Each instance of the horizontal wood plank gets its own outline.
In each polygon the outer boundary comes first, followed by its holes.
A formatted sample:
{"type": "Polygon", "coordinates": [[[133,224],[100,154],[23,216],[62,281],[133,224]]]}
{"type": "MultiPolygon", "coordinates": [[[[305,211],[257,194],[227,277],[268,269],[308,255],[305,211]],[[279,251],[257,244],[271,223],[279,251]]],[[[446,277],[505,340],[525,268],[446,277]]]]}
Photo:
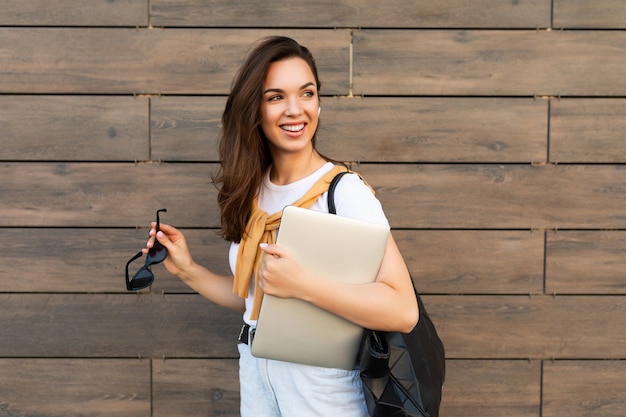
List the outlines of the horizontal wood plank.
{"type": "MultiPolygon", "coordinates": [[[[148,223],[154,220],[151,212],[141,229],[30,228],[0,229],[3,238],[0,242],[0,288],[6,292],[27,292],[48,293],[69,292],[100,293],[126,293],[124,271],[126,262],[144,246],[148,238],[148,223]]],[[[230,244],[217,235],[216,230],[206,229],[183,230],[195,261],[215,272],[224,275],[231,275],[228,261],[228,251],[230,244]]],[[[194,292],[180,280],[168,273],[161,264],[150,267],[156,277],[150,291],[159,294],[163,292],[189,293],[194,292]]],[[[129,271],[130,277],[144,264],[145,256],[130,264],[129,271]]],[[[160,218],[165,223],[169,220],[167,213],[160,218]]]]}
{"type": "Polygon", "coordinates": [[[626,96],[626,86],[623,82],[622,71],[626,66],[626,32],[620,31],[479,31],[434,30],[430,31],[402,30],[381,31],[363,30],[354,32],[354,93],[369,95],[472,95],[541,96],[545,95],[564,96],[574,95],[587,96],[626,96]]]}
{"type": "Polygon", "coordinates": [[[596,0],[592,1],[578,0],[554,0],[553,11],[553,26],[557,28],[583,28],[588,29],[592,28],[611,29],[626,29],[626,8],[623,0],[596,0]]]}
{"type": "Polygon", "coordinates": [[[84,0],[58,0],[54,1],[44,0],[4,0],[0,9],[0,25],[15,26],[146,26],[148,22],[148,8],[149,0],[123,0],[91,1],[86,8],[84,0]]]}
{"type": "MultiPolygon", "coordinates": [[[[235,341],[241,316],[214,305],[198,295],[190,294],[0,294],[0,300],[5,308],[0,313],[0,330],[4,336],[0,348],[0,357],[103,357],[236,358],[235,341]]],[[[625,357],[626,335],[623,331],[626,309],[621,296],[478,296],[424,295],[423,300],[444,341],[448,358],[520,359],[574,358],[621,359],[625,357]]]]}
{"type": "MultiPolygon", "coordinates": [[[[319,151],[335,159],[344,161],[409,162],[419,161],[434,162],[538,162],[547,160],[547,102],[529,99],[413,98],[339,98],[323,97],[320,129],[317,134],[319,151]]],[[[151,99],[152,158],[158,160],[189,161],[218,161],[217,148],[225,99],[220,97],[155,97],[151,99]]]]}
{"type": "Polygon", "coordinates": [[[507,361],[471,360],[447,360],[446,365],[446,377],[441,405],[440,415],[451,417],[540,417],[540,392],[541,370],[539,361],[529,361],[511,360],[507,361]]]}
{"type": "MultiPolygon", "coordinates": [[[[103,357],[116,358],[206,358],[210,357],[237,358],[236,339],[241,326],[241,314],[216,306],[197,294],[129,294],[0,294],[0,302],[4,308],[0,311],[0,332],[3,336],[3,341],[0,345],[0,357],[55,357],[70,358],[74,357],[93,358],[103,357]]],[[[90,277],[85,277],[83,284],[88,286],[90,277]]]]}
{"type": "Polygon", "coordinates": [[[164,29],[49,28],[0,28],[0,37],[3,41],[2,73],[0,73],[0,93],[109,94],[228,94],[234,76],[251,45],[262,37],[281,34],[294,37],[310,48],[315,57],[321,79],[325,80],[323,94],[347,94],[349,86],[350,30],[276,30],[164,29]]]}
{"type": "MultiPolygon", "coordinates": [[[[440,414],[452,417],[483,416],[538,416],[540,392],[541,369],[539,361],[528,361],[451,360],[447,361],[446,380],[440,414]]],[[[222,415],[231,416],[238,416],[237,362],[233,360],[184,360],[170,359],[163,361],[153,361],[154,395],[154,417],[175,415],[183,417],[222,415]]]]}
{"type": "Polygon", "coordinates": [[[400,228],[502,228],[506,229],[567,228],[604,228],[617,229],[626,227],[626,219],[623,208],[626,204],[626,170],[624,166],[504,165],[362,165],[353,167],[359,172],[374,186],[393,227],[400,228]]]}
{"type": "MultiPolygon", "coordinates": [[[[543,292],[543,257],[544,239],[542,233],[495,231],[416,231],[396,230],[394,236],[413,275],[417,288],[421,293],[486,294],[536,294],[543,292]]],[[[148,229],[144,227],[135,229],[33,228],[0,229],[3,238],[0,242],[0,287],[7,292],[46,292],[125,293],[124,268],[126,261],[143,247],[147,238],[148,229]],[[85,276],[99,279],[88,279],[85,286],[85,276]]],[[[231,275],[227,255],[230,243],[222,240],[213,229],[184,229],[188,244],[196,262],[219,274],[231,275]]],[[[194,291],[172,276],[160,264],[152,267],[156,279],[150,290],[155,293],[190,293],[194,291]]],[[[141,258],[129,267],[131,276],[142,265],[145,258],[141,258]]],[[[613,279],[619,282],[621,274],[616,274],[613,279]]],[[[164,222],[169,220],[166,214],[160,218],[164,222]]],[[[570,276],[567,268],[563,276],[570,276]]]]}
{"type": "Polygon", "coordinates": [[[82,359],[29,359],[0,359],[0,391],[3,395],[0,399],[0,415],[8,417],[16,416],[57,416],[80,417],[86,416],[101,417],[150,417],[151,413],[150,361],[107,359],[90,360],[82,359]]]}
{"type": "Polygon", "coordinates": [[[544,364],[543,417],[620,417],[626,415],[626,377],[626,361],[566,361],[547,362],[544,364]]]}
{"type": "Polygon", "coordinates": [[[173,97],[164,96],[151,98],[151,142],[152,158],[156,160],[183,161],[219,161],[218,146],[221,130],[221,119],[227,99],[223,97],[173,97]]]}
{"type": "MultiPolygon", "coordinates": [[[[322,102],[324,113],[318,134],[320,151],[342,161],[463,162],[538,162],[546,160],[547,103],[535,100],[515,99],[463,99],[366,98],[344,99],[324,98],[322,102]]],[[[3,111],[0,116],[6,135],[1,138],[0,160],[94,160],[218,161],[217,146],[225,97],[151,97],[150,102],[150,149],[148,142],[148,99],[144,97],[58,96],[19,96],[0,96],[3,111]],[[41,131],[46,131],[46,141],[41,138],[41,131]]]]}
{"type": "Polygon", "coordinates": [[[561,100],[552,100],[550,108],[550,160],[555,162],[568,163],[626,163],[626,150],[624,146],[624,137],[626,137],[626,100],[620,99],[565,99],[561,100]]]}
{"type": "Polygon", "coordinates": [[[196,416],[200,417],[213,416],[239,417],[239,388],[238,359],[188,360],[169,359],[164,361],[153,360],[153,395],[154,399],[153,412],[153,417],[189,417],[196,416]]]}
{"type": "Polygon", "coordinates": [[[322,99],[321,125],[318,133],[320,150],[329,156],[342,161],[411,162],[518,162],[545,161],[547,152],[547,103],[528,99],[422,98],[365,98],[322,99]]]}
{"type": "MultiPolygon", "coordinates": [[[[394,228],[472,228],[537,229],[593,228],[618,229],[626,227],[623,208],[626,203],[626,170],[623,166],[511,165],[362,165],[354,166],[376,189],[394,228]]],[[[146,224],[146,214],[167,206],[169,222],[184,227],[219,227],[219,215],[214,187],[210,183],[210,177],[217,167],[213,164],[101,164],[63,163],[57,164],[35,163],[5,163],[0,165],[0,194],[7,197],[0,200],[1,226],[99,226],[114,227],[146,224]]]]}
{"type": "Polygon", "coordinates": [[[156,210],[164,207],[169,209],[163,220],[180,227],[200,227],[212,225],[218,228],[220,219],[216,198],[216,192],[210,178],[216,168],[214,164],[102,163],[0,163],[0,194],[4,197],[0,201],[0,220],[3,226],[72,226],[91,227],[144,226],[153,220],[156,210]]]}
{"type": "Polygon", "coordinates": [[[626,320],[626,306],[622,296],[552,296],[548,295],[530,296],[424,296],[423,301],[445,345],[447,358],[505,358],[548,359],[554,358],[585,359],[626,359],[626,335],[623,324],[626,320]]]}
{"type": "Polygon", "coordinates": [[[151,22],[157,26],[171,26],[288,27],[460,27],[468,28],[481,27],[507,27],[532,28],[549,26],[550,18],[550,2],[546,0],[532,0],[521,2],[503,2],[495,0],[483,0],[480,8],[462,0],[427,0],[416,3],[399,0],[387,0],[382,8],[378,2],[355,0],[343,0],[330,3],[314,2],[305,3],[295,0],[271,0],[260,3],[253,0],[242,0],[235,3],[227,0],[216,0],[201,2],[186,0],[151,0],[151,22]]]}
{"type": "Polygon", "coordinates": [[[620,231],[561,231],[557,232],[548,232],[546,250],[546,289],[547,293],[592,294],[626,294],[626,259],[623,255],[626,251],[626,232],[620,231]]]}
{"type": "Polygon", "coordinates": [[[114,160],[149,160],[149,103],[146,97],[60,96],[0,96],[0,124],[3,128],[3,133],[0,137],[0,160],[82,160],[91,161],[114,160]]]}
{"type": "Polygon", "coordinates": [[[496,231],[441,231],[431,230],[409,231],[399,230],[393,232],[396,241],[412,274],[417,290],[423,293],[482,294],[535,294],[543,292],[543,270],[544,238],[543,233],[496,231]]]}

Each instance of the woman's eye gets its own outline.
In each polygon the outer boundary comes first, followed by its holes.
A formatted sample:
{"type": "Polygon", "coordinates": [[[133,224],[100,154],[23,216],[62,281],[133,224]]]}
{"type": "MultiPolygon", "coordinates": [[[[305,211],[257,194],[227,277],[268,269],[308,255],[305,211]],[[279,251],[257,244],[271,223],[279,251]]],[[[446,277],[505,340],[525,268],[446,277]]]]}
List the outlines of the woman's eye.
{"type": "Polygon", "coordinates": [[[272,95],[274,96],[269,96],[267,99],[267,101],[277,101],[281,99],[282,97],[279,95],[272,95]]]}
{"type": "Polygon", "coordinates": [[[316,94],[312,91],[306,91],[304,94],[305,97],[314,97],[315,95],[316,94]]]}

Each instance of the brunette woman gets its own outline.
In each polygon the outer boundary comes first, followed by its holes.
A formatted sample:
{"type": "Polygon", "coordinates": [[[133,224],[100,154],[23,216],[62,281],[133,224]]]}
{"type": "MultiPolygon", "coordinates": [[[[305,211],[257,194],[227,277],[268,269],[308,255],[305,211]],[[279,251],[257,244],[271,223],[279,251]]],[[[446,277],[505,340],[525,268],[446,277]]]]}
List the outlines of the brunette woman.
{"type": "MultiPolygon", "coordinates": [[[[263,40],[252,49],[236,76],[222,116],[223,130],[220,145],[221,167],[213,181],[217,186],[222,225],[221,234],[231,245],[229,259],[233,276],[220,276],[195,263],[182,232],[164,223],[155,238],[170,251],[165,263],[167,269],[204,297],[222,306],[241,312],[247,327],[254,328],[263,294],[302,299],[367,328],[392,331],[410,332],[418,320],[418,308],[409,274],[394,240],[390,236],[377,280],[372,284],[353,286],[337,284],[309,274],[285,249],[273,244],[281,210],[287,205],[297,205],[327,212],[327,187],[334,175],[345,168],[316,151],[316,135],[320,112],[320,82],[313,57],[307,48],[287,37],[272,37],[263,40]]],[[[358,370],[345,370],[316,367],[253,357],[246,343],[239,343],[240,362],[241,412],[242,417],[278,416],[289,417],[318,416],[366,417],[368,413],[364,402],[358,370]]],[[[343,177],[336,190],[335,198],[338,215],[384,224],[388,224],[380,203],[358,175],[348,174],[343,177]]],[[[153,223],[148,247],[153,246],[155,230],[153,223]]]]}

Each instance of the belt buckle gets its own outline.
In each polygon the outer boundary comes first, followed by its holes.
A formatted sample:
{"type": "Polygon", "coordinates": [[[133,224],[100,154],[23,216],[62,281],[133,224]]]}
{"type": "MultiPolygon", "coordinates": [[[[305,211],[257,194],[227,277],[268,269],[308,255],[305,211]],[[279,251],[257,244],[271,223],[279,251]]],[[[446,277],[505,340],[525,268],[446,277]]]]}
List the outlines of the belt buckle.
{"type": "Polygon", "coordinates": [[[238,342],[243,343],[249,345],[251,345],[254,335],[256,329],[247,324],[244,324],[241,329],[239,333],[238,340],[238,342]]]}

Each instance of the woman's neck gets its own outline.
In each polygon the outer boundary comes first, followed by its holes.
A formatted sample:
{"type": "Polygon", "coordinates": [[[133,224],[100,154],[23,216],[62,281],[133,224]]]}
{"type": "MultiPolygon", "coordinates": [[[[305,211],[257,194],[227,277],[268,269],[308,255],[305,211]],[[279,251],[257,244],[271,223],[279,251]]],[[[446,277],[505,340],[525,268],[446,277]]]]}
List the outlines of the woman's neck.
{"type": "Polygon", "coordinates": [[[280,185],[284,185],[289,184],[309,176],[323,166],[327,161],[323,158],[313,149],[309,154],[298,157],[290,157],[286,155],[274,160],[270,170],[270,180],[273,184],[280,185]]]}

